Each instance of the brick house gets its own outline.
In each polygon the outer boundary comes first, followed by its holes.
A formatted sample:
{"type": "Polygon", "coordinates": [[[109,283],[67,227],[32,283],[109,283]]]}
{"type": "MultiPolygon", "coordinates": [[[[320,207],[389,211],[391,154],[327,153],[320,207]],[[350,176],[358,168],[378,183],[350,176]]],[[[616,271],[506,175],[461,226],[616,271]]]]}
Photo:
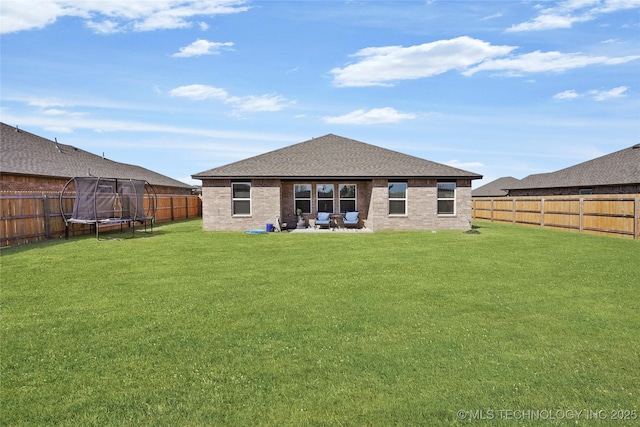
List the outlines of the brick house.
{"type": "Polygon", "coordinates": [[[192,175],[203,182],[203,230],[242,230],[264,227],[279,217],[288,224],[295,223],[295,211],[300,208],[307,224],[312,224],[318,212],[342,213],[358,210],[362,226],[372,230],[407,230],[468,229],[471,218],[471,181],[481,179],[481,175],[331,134],[257,156],[192,175]]]}
{"type": "Polygon", "coordinates": [[[161,194],[192,194],[193,188],[186,184],[142,167],[113,161],[77,148],[44,138],[4,123],[0,123],[0,192],[39,193],[37,194],[58,193],[70,178],[89,175],[112,178],[128,178],[145,180],[154,186],[155,192],[161,194]]]}
{"type": "Polygon", "coordinates": [[[473,191],[473,197],[502,196],[508,195],[513,197],[524,196],[582,195],[615,194],[640,194],[640,143],[636,145],[569,167],[553,172],[529,175],[521,180],[509,177],[501,178],[473,191]]]}

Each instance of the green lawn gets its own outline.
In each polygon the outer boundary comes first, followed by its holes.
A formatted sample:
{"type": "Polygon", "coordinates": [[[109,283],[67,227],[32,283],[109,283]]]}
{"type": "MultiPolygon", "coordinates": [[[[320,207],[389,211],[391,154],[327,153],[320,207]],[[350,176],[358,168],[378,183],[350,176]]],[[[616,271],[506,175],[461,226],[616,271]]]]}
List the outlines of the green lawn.
{"type": "Polygon", "coordinates": [[[457,231],[246,235],[242,233],[202,232],[200,220],[158,226],[152,235],[98,241],[91,236],[1,251],[1,425],[35,425],[102,426],[108,425],[359,426],[467,425],[490,424],[521,425],[593,425],[595,415],[607,416],[596,425],[634,425],[640,416],[640,241],[481,222],[476,224],[479,235],[457,231]],[[612,420],[617,415],[637,420],[612,420]]]}

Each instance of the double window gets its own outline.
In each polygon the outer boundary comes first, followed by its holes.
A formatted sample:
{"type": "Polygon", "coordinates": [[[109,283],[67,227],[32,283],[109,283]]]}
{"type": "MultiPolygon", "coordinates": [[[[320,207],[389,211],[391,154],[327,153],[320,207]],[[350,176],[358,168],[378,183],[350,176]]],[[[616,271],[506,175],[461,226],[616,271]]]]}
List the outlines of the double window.
{"type": "Polygon", "coordinates": [[[455,182],[437,182],[437,215],[455,215],[456,184],[455,182]]]}
{"type": "Polygon", "coordinates": [[[247,216],[251,215],[251,183],[247,182],[238,182],[236,183],[232,183],[232,211],[234,216],[247,216]]]}
{"type": "Polygon", "coordinates": [[[389,215],[406,215],[407,211],[407,182],[389,182],[388,185],[388,211],[389,215]]]}

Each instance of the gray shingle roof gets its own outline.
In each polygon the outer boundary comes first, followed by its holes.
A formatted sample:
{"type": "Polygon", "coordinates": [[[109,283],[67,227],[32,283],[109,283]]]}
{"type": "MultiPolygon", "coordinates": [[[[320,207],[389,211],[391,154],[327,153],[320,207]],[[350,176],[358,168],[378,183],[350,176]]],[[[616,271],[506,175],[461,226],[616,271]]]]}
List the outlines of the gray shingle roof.
{"type": "Polygon", "coordinates": [[[260,155],[192,175],[194,179],[213,178],[258,178],[262,177],[283,178],[373,178],[377,177],[394,178],[457,178],[480,179],[481,175],[459,169],[339,136],[329,134],[260,155]]]}
{"type": "Polygon", "coordinates": [[[584,187],[629,184],[640,184],[640,145],[625,149],[554,172],[530,175],[513,184],[509,189],[527,189],[573,187],[584,187]]]}
{"type": "Polygon", "coordinates": [[[90,175],[113,178],[128,178],[145,180],[153,185],[183,188],[191,188],[189,185],[139,166],[116,162],[74,147],[49,140],[0,122],[0,171],[4,173],[67,178],[90,175]]]}
{"type": "Polygon", "coordinates": [[[509,192],[505,189],[513,188],[513,185],[517,185],[519,180],[513,177],[502,177],[488,183],[472,191],[472,197],[499,197],[506,196],[509,192]]]}

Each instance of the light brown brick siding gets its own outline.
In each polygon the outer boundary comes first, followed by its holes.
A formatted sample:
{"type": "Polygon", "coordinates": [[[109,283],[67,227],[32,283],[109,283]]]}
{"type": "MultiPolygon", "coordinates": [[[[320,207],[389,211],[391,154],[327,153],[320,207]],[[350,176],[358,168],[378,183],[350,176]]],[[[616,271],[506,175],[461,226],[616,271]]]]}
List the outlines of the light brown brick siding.
{"type": "Polygon", "coordinates": [[[231,181],[227,179],[219,180],[203,180],[203,227],[205,231],[219,230],[238,231],[259,228],[264,229],[267,223],[274,223],[280,212],[280,180],[273,179],[269,180],[251,180],[251,216],[236,216],[232,215],[231,181]]]}
{"type": "Polygon", "coordinates": [[[362,224],[366,227],[375,230],[415,230],[468,229],[471,218],[471,180],[457,180],[456,197],[456,214],[452,216],[437,216],[437,179],[407,179],[407,216],[389,216],[388,211],[388,179],[376,179],[369,181],[281,181],[277,179],[252,180],[252,214],[248,216],[232,216],[231,181],[227,179],[203,181],[203,214],[204,230],[244,230],[252,228],[264,228],[267,223],[274,223],[277,216],[281,217],[283,222],[295,225],[296,219],[294,208],[294,184],[312,184],[312,213],[304,215],[307,224],[312,223],[317,214],[315,193],[317,184],[334,184],[336,196],[334,200],[334,212],[339,211],[338,184],[357,184],[357,204],[362,224]]]}

